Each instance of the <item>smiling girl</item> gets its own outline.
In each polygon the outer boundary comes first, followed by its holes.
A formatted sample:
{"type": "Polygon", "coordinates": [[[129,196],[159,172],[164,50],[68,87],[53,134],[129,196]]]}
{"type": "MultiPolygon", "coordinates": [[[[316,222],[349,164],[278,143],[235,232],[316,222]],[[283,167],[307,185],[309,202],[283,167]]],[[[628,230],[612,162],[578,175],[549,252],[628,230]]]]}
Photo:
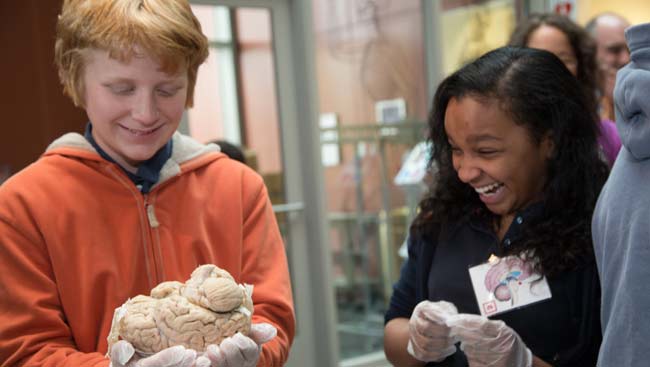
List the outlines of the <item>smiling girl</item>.
{"type": "Polygon", "coordinates": [[[590,234],[591,217],[598,194],[607,176],[607,166],[598,156],[596,114],[577,80],[556,56],[546,51],[504,47],[488,53],[449,76],[438,86],[429,120],[429,133],[433,144],[432,161],[438,168],[434,189],[420,202],[420,211],[411,227],[409,242],[409,257],[396,284],[386,316],[384,347],[388,358],[396,366],[408,365],[521,367],[540,366],[594,366],[601,338],[599,322],[599,287],[590,234]],[[479,316],[491,303],[480,304],[468,270],[491,260],[511,256],[527,262],[540,282],[547,282],[552,297],[487,318],[479,316]]]}

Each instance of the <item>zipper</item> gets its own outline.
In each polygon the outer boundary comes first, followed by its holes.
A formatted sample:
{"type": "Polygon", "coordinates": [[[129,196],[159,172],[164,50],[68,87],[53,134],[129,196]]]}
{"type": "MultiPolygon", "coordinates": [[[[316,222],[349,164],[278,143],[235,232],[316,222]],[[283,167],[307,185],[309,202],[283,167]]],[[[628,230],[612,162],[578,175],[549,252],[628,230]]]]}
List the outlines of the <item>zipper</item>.
{"type": "Polygon", "coordinates": [[[142,194],[145,216],[148,225],[143,228],[145,232],[146,242],[145,246],[149,251],[151,264],[153,275],[154,283],[152,287],[158,285],[162,280],[160,277],[162,264],[159,261],[157,254],[159,250],[159,245],[156,241],[153,231],[160,225],[155,213],[155,206],[149,200],[151,192],[147,194],[142,194]]]}
{"type": "Polygon", "coordinates": [[[151,228],[155,228],[159,227],[159,223],[156,217],[155,213],[155,209],[154,205],[149,203],[145,200],[145,205],[148,221],[151,228]]]}

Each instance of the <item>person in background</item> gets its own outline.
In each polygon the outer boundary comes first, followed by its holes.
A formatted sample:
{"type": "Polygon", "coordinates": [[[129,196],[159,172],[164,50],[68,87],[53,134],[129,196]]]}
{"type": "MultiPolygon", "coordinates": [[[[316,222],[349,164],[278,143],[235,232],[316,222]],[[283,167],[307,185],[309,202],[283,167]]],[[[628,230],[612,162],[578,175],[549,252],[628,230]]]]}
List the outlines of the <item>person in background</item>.
{"type": "Polygon", "coordinates": [[[630,61],[630,53],[626,44],[624,30],[629,27],[630,23],[623,17],[615,13],[607,12],[598,15],[591,19],[586,25],[586,30],[593,38],[596,42],[597,46],[597,52],[596,56],[600,73],[600,114],[602,119],[615,120],[613,93],[616,77],[616,72],[622,67],[630,61]]]}
{"type": "Polygon", "coordinates": [[[603,340],[598,360],[598,367],[630,367],[647,365],[650,342],[650,320],[644,316],[650,308],[649,290],[647,281],[650,277],[650,227],[647,222],[650,215],[650,190],[648,186],[650,172],[650,23],[633,26],[626,30],[626,38],[631,54],[631,62],[618,71],[614,96],[617,125],[623,144],[623,148],[600,195],[593,215],[592,230],[596,259],[602,286],[602,316],[603,340]]]}
{"type": "Polygon", "coordinates": [[[280,366],[287,360],[295,326],[291,288],[285,251],[264,183],[259,175],[247,167],[229,159],[213,145],[204,145],[176,132],[184,110],[192,105],[198,67],[207,58],[209,44],[187,0],[64,0],[58,20],[54,57],[64,89],[76,105],[85,109],[89,119],[85,134],[69,133],[54,141],[36,162],[11,177],[0,188],[0,366],[165,366],[169,367],[280,366]],[[254,285],[252,325],[248,336],[238,333],[200,352],[178,345],[148,356],[141,355],[124,339],[108,350],[107,341],[114,310],[135,295],[147,294],[162,281],[187,281],[195,267],[211,263],[229,272],[237,282],[254,285]]]}
{"type": "Polygon", "coordinates": [[[236,145],[225,140],[216,140],[209,142],[217,145],[220,147],[220,151],[225,154],[230,158],[240,162],[246,164],[246,161],[244,153],[240,147],[236,145]]]}
{"type": "MultiPolygon", "coordinates": [[[[533,14],[528,18],[519,23],[511,36],[509,44],[515,46],[536,48],[550,51],[563,61],[568,70],[577,78],[588,97],[593,109],[598,110],[597,96],[598,90],[598,70],[595,57],[596,51],[595,43],[584,29],[565,16],[551,13],[545,14],[533,14]]],[[[599,125],[600,129],[599,142],[603,157],[610,166],[612,166],[620,149],[621,143],[614,122],[609,119],[600,119],[599,125]]]]}
{"type": "Polygon", "coordinates": [[[488,53],[444,79],[437,89],[428,123],[432,148],[432,163],[438,167],[435,188],[420,202],[420,210],[410,229],[408,259],[403,266],[385,317],[384,349],[389,361],[398,366],[490,366],[494,367],[569,366],[594,366],[601,339],[599,316],[600,292],[590,233],[591,218],[597,197],[608,173],[607,165],[600,159],[597,142],[597,116],[583,88],[558,58],[550,52],[530,48],[504,47],[488,53]],[[525,264],[519,269],[530,268],[539,282],[548,282],[551,298],[487,318],[481,315],[469,268],[487,262],[493,255],[525,264]]]}

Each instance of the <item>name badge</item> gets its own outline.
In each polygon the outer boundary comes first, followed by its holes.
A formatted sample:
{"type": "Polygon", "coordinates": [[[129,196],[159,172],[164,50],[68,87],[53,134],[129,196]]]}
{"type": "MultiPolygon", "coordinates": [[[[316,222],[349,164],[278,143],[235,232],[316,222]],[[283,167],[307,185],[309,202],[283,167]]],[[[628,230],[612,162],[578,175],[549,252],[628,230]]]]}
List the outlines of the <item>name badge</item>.
{"type": "Polygon", "coordinates": [[[533,271],[533,265],[517,256],[511,256],[500,258],[493,255],[488,262],[468,269],[480,311],[482,316],[491,316],[519,308],[551,298],[551,292],[545,277],[533,271]]]}

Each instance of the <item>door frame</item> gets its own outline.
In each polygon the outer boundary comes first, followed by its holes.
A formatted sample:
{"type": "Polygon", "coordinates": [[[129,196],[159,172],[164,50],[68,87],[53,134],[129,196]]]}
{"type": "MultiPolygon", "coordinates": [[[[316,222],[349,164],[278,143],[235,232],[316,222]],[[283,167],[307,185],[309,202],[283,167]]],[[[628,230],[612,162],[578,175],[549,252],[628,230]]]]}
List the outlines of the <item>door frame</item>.
{"type": "Polygon", "coordinates": [[[270,10],[272,25],[275,76],[287,204],[292,202],[299,212],[290,214],[289,255],[297,323],[296,334],[287,365],[291,367],[297,366],[331,367],[339,365],[338,338],[336,330],[337,321],[331,274],[331,258],[327,230],[324,181],[320,153],[320,138],[318,126],[318,103],[311,1],[297,0],[189,0],[193,4],[216,5],[235,7],[266,8],[270,10]]]}

